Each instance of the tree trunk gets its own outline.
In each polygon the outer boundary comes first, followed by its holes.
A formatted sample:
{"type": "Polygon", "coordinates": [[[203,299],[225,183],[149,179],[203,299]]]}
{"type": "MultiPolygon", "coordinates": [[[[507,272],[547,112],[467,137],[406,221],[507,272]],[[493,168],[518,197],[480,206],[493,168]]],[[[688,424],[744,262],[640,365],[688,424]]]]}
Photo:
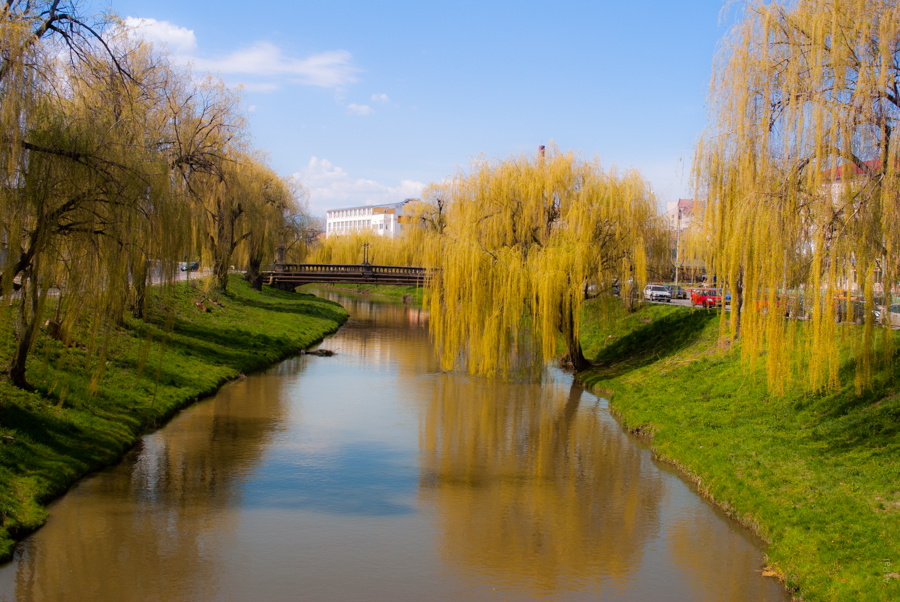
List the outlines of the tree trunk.
{"type": "Polygon", "coordinates": [[[564,327],[563,332],[569,359],[576,373],[591,367],[592,364],[584,357],[580,341],[575,334],[575,316],[571,306],[563,308],[564,327]]]}
{"type": "Polygon", "coordinates": [[[137,319],[143,319],[146,296],[147,284],[149,269],[149,261],[142,255],[141,259],[137,262],[136,268],[133,272],[134,300],[134,305],[132,311],[133,317],[137,319]]]}
{"type": "Polygon", "coordinates": [[[624,290],[619,289],[622,300],[622,304],[627,313],[633,313],[636,311],[637,291],[638,290],[634,283],[625,283],[624,290]]]}
{"type": "Polygon", "coordinates": [[[249,258],[248,269],[245,278],[250,284],[250,285],[253,290],[262,291],[263,280],[260,268],[262,264],[262,259],[259,255],[254,255],[249,258]]]}
{"type": "Polygon", "coordinates": [[[23,390],[32,391],[35,389],[28,383],[26,376],[27,359],[33,345],[39,325],[40,311],[40,301],[38,283],[27,272],[22,276],[21,305],[15,331],[16,344],[12,360],[7,372],[13,385],[23,390]]]}
{"type": "Polygon", "coordinates": [[[224,293],[227,289],[229,264],[228,263],[229,257],[220,257],[222,256],[216,258],[214,268],[214,282],[216,283],[215,288],[220,292],[224,293]]]}
{"type": "Polygon", "coordinates": [[[213,243],[213,256],[214,260],[213,275],[216,290],[224,293],[227,288],[229,263],[233,246],[233,233],[225,222],[224,213],[220,208],[216,237],[213,243]]]}
{"type": "MultiPolygon", "coordinates": [[[[743,294],[743,267],[739,271],[738,277],[734,287],[732,298],[731,309],[735,319],[735,339],[740,338],[742,316],[743,294]]],[[[724,310],[724,289],[722,293],[723,308],[724,310]]],[[[769,311],[776,311],[775,306],[769,311]]]]}

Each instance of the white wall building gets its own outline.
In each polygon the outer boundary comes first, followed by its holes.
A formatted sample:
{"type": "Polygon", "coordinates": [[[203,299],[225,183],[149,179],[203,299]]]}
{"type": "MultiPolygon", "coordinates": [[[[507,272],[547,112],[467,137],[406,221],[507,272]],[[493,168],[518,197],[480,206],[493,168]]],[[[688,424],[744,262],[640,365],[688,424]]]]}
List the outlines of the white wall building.
{"type": "Polygon", "coordinates": [[[353,207],[331,210],[326,213],[326,236],[329,237],[365,231],[371,231],[379,235],[394,238],[398,237],[402,234],[403,228],[404,207],[414,199],[407,199],[401,202],[392,204],[353,207]]]}
{"type": "Polygon", "coordinates": [[[691,224],[694,218],[695,201],[691,199],[679,199],[676,201],[666,201],[666,215],[668,228],[673,232],[680,230],[683,233],[691,224]]]}

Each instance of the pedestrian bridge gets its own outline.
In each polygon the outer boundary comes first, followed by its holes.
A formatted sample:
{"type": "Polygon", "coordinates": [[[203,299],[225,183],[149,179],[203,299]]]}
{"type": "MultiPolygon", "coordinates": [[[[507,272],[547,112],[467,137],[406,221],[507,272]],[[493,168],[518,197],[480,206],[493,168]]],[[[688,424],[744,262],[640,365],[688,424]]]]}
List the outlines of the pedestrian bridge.
{"type": "Polygon", "coordinates": [[[262,273],[264,282],[279,288],[292,288],[303,284],[318,283],[379,284],[424,286],[429,278],[429,271],[421,267],[373,265],[368,263],[356,264],[285,264],[275,265],[262,273]]]}

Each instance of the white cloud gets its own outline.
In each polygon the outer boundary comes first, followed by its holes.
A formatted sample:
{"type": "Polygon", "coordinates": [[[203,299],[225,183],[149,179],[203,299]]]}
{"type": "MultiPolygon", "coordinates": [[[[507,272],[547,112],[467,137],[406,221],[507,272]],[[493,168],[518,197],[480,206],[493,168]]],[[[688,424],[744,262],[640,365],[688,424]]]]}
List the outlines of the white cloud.
{"type": "Polygon", "coordinates": [[[352,58],[349,52],[340,50],[320,53],[304,58],[285,57],[280,48],[269,42],[258,42],[251,47],[239,50],[220,58],[203,58],[197,57],[190,59],[197,68],[225,74],[242,74],[260,76],[288,76],[301,84],[330,88],[341,87],[357,81],[355,75],[358,69],[352,65],[352,58]]]}
{"type": "MultiPolygon", "coordinates": [[[[124,24],[144,40],[166,45],[177,61],[184,63],[191,62],[196,69],[223,74],[271,78],[281,77],[295,83],[326,88],[340,88],[357,81],[356,74],[360,71],[353,63],[351,54],[344,50],[327,51],[310,55],[304,58],[287,56],[278,46],[266,41],[259,41],[246,48],[239,49],[222,56],[210,56],[198,52],[196,36],[193,31],[165,21],[143,18],[127,17],[124,24]]],[[[270,82],[264,83],[249,82],[244,84],[246,89],[256,91],[275,91],[279,84],[270,82]]]]}
{"type": "Polygon", "coordinates": [[[389,103],[390,99],[386,94],[382,93],[383,94],[374,94],[371,96],[371,100],[374,101],[380,102],[384,104],[389,103]]]}
{"type": "Polygon", "coordinates": [[[312,157],[306,167],[293,175],[309,192],[310,208],[315,215],[323,215],[327,210],[335,208],[393,203],[409,198],[415,198],[420,195],[425,185],[414,180],[403,180],[395,187],[372,180],[352,178],[346,171],[327,160],[312,157]]]}
{"type": "Polygon", "coordinates": [[[359,115],[366,115],[370,114],[374,112],[372,108],[366,105],[359,105],[352,103],[346,107],[353,113],[359,115]]]}
{"type": "Polygon", "coordinates": [[[140,37],[152,43],[166,45],[173,54],[183,54],[193,52],[197,46],[197,41],[193,30],[175,25],[166,21],[159,21],[149,18],[143,18],[127,17],[124,22],[126,27],[132,30],[140,37]]]}

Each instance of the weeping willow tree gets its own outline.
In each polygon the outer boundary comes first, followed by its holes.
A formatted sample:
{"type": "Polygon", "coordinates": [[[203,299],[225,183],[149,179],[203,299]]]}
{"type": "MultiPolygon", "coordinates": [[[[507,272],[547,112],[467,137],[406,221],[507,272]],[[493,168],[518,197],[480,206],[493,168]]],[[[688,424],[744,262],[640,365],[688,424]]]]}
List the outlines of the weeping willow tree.
{"type": "Polygon", "coordinates": [[[134,317],[142,317],[148,284],[172,285],[180,257],[199,249],[214,258],[220,284],[236,247],[254,231],[283,229],[289,186],[262,163],[248,143],[238,98],[213,77],[200,80],[121,28],[108,30],[102,38],[88,26],[78,26],[72,11],[62,11],[62,2],[9,2],[0,9],[0,211],[0,238],[6,250],[0,263],[0,297],[11,320],[12,352],[7,371],[13,385],[31,389],[26,376],[27,360],[43,323],[48,325],[47,333],[68,344],[73,325],[87,326],[88,362],[98,366],[94,381],[101,379],[111,327],[122,322],[130,306],[134,317]]]}
{"type": "Polygon", "coordinates": [[[589,366],[579,343],[579,313],[590,284],[609,289],[615,281],[638,288],[646,281],[648,266],[661,249],[656,201],[647,184],[635,171],[619,175],[615,170],[603,171],[597,161],[588,161],[553,148],[545,155],[513,157],[504,161],[477,160],[468,173],[461,173],[423,198],[432,207],[419,216],[438,242],[423,246],[423,262],[436,269],[427,300],[431,315],[431,325],[444,369],[466,366],[472,373],[507,374],[540,366],[546,358],[557,357],[561,338],[569,359],[577,371],[589,366]],[[437,198],[442,203],[438,220],[437,198]]]}
{"type": "MultiPolygon", "coordinates": [[[[0,281],[4,300],[14,301],[13,289],[18,289],[18,307],[14,314],[15,350],[8,372],[15,385],[30,389],[25,376],[26,360],[37,334],[48,293],[56,288],[55,331],[63,339],[67,328],[82,315],[121,317],[126,299],[134,250],[141,248],[141,228],[134,225],[149,197],[167,187],[165,161],[159,158],[148,138],[152,101],[127,70],[131,66],[138,71],[147,66],[147,53],[138,46],[114,49],[107,44],[79,47],[78,61],[59,62],[59,45],[33,40],[20,72],[11,66],[4,79],[9,86],[2,89],[4,107],[17,106],[13,120],[3,119],[4,143],[1,151],[4,165],[0,202],[3,238],[8,250],[0,281]]],[[[154,195],[158,209],[165,205],[165,195],[154,195]]]]}
{"type": "Polygon", "coordinates": [[[243,166],[248,171],[245,192],[245,212],[240,243],[234,260],[247,267],[245,277],[254,290],[262,290],[261,266],[264,262],[273,261],[277,251],[287,256],[301,251],[296,246],[304,246],[306,242],[305,234],[311,229],[311,219],[307,210],[305,192],[299,182],[293,179],[282,179],[270,168],[259,160],[243,166]]]}
{"type": "MultiPolygon", "coordinates": [[[[895,0],[800,0],[793,3],[750,1],[740,21],[725,44],[712,81],[712,128],[700,142],[695,161],[699,196],[706,197],[707,262],[733,295],[731,319],[722,325],[724,338],[741,336],[743,357],[753,364],[764,350],[769,387],[783,393],[797,375],[804,374],[802,385],[813,390],[839,385],[840,327],[850,296],[864,298],[864,327],[845,334],[857,352],[857,387],[868,383],[877,357],[877,326],[872,315],[877,302],[888,305],[898,276],[900,241],[900,203],[896,127],[900,109],[900,10],[895,0]],[[810,322],[802,327],[784,316],[809,314],[810,322]]],[[[882,337],[886,358],[890,351],[890,336],[882,337]]]]}

